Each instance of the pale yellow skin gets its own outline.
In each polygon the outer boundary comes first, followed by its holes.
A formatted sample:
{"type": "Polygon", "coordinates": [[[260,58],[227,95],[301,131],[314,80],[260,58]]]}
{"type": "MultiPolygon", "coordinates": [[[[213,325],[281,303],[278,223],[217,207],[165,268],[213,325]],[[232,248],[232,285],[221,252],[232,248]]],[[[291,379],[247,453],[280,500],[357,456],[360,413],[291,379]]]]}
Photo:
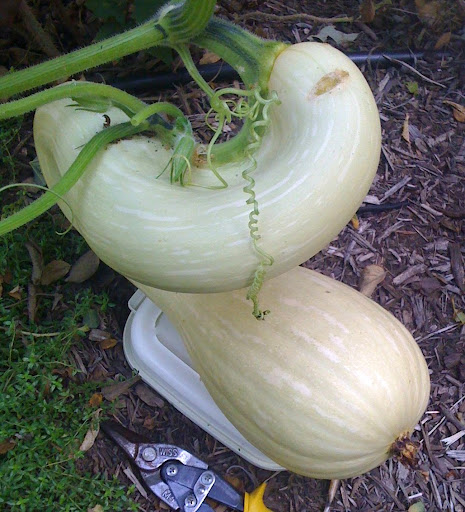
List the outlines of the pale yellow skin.
{"type": "Polygon", "coordinates": [[[252,316],[245,290],[216,294],[180,294],[138,285],[167,315],[182,337],[199,374],[214,400],[228,418],[249,441],[270,458],[289,470],[311,477],[329,479],[357,476],[379,465],[388,458],[391,445],[401,435],[412,431],[426,409],[430,388],[429,372],[424,358],[414,339],[397,319],[373,301],[345,285],[310,270],[299,267],[265,283],[260,298],[261,306],[272,311],[262,322],[252,316]]]}
{"type": "MultiPolygon", "coordinates": [[[[259,221],[260,246],[276,260],[269,270],[268,277],[276,276],[307,260],[332,240],[351,218],[366,195],[377,169],[380,152],[380,125],[378,111],[369,87],[359,69],[343,54],[328,45],[317,43],[303,43],[288,47],[277,57],[269,83],[270,90],[277,92],[281,104],[272,108],[270,127],[256,156],[258,167],[253,173],[260,212],[259,221]]],[[[225,190],[218,190],[169,184],[169,171],[156,180],[172,155],[155,139],[136,137],[110,146],[95,159],[84,176],[65,197],[73,211],[73,223],[101,259],[120,273],[145,284],[174,291],[193,292],[219,292],[248,286],[259,261],[249,236],[247,195],[242,190],[246,183],[240,174],[249,161],[224,166],[218,170],[229,185],[225,190]]],[[[79,111],[69,107],[71,100],[62,100],[37,109],[34,125],[34,138],[41,168],[48,184],[53,185],[72,163],[83,145],[98,131],[102,130],[105,120],[102,114],[79,111]]],[[[198,184],[218,186],[219,182],[209,170],[192,168],[192,181],[198,184]]],[[[126,120],[126,115],[112,108],[108,113],[112,125],[126,120]]],[[[62,205],[65,214],[72,218],[66,205],[62,205]]]]}

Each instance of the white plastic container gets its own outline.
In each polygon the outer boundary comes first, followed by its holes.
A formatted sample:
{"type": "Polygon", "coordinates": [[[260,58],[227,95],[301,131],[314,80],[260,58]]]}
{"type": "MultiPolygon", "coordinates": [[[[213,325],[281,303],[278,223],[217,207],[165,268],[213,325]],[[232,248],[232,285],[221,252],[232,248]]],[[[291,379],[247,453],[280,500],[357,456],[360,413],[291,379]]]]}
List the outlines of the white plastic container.
{"type": "Polygon", "coordinates": [[[246,440],[222,413],[209,394],[202,382],[198,373],[193,369],[191,360],[178,333],[161,310],[140,291],[137,291],[127,303],[131,311],[124,330],[123,339],[125,355],[131,367],[137,370],[143,380],[160,394],[182,413],[230,449],[251,463],[264,469],[276,471],[284,469],[264,455],[246,440]]]}

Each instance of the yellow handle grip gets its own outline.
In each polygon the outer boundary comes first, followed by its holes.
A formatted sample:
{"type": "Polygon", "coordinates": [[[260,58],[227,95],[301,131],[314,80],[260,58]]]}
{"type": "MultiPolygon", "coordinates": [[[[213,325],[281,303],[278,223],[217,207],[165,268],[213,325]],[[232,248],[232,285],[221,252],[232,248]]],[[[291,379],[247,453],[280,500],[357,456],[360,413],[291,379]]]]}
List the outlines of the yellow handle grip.
{"type": "Polygon", "coordinates": [[[273,512],[268,508],[267,508],[263,502],[263,497],[266,487],[266,483],[264,482],[251,493],[245,493],[244,502],[244,512],[273,512]]]}

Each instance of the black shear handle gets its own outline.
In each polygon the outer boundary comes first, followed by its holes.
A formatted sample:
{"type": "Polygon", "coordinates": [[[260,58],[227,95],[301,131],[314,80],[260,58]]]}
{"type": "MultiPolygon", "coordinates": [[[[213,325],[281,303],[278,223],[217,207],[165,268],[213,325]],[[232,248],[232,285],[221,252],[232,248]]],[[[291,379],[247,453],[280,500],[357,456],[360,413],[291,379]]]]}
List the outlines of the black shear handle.
{"type": "Polygon", "coordinates": [[[244,501],[243,495],[236,490],[216,473],[210,470],[201,469],[190,466],[186,466],[177,462],[171,462],[161,467],[161,478],[170,488],[178,503],[187,512],[191,510],[206,512],[210,512],[212,510],[203,500],[207,497],[217,502],[239,511],[243,511],[244,501]],[[206,475],[212,477],[213,485],[201,484],[206,475]],[[198,501],[202,501],[202,505],[196,509],[198,501]]]}

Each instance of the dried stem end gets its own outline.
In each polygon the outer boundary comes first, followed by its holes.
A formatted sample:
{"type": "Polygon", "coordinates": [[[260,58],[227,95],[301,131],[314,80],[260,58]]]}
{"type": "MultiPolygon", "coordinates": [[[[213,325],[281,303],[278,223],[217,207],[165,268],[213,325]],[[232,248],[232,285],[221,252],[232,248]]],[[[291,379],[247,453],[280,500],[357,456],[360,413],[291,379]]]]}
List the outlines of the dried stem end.
{"type": "Polygon", "coordinates": [[[418,457],[417,457],[420,446],[420,443],[411,440],[408,431],[399,436],[391,446],[390,451],[390,455],[394,457],[398,460],[405,466],[414,469],[418,468],[418,457]]]}

